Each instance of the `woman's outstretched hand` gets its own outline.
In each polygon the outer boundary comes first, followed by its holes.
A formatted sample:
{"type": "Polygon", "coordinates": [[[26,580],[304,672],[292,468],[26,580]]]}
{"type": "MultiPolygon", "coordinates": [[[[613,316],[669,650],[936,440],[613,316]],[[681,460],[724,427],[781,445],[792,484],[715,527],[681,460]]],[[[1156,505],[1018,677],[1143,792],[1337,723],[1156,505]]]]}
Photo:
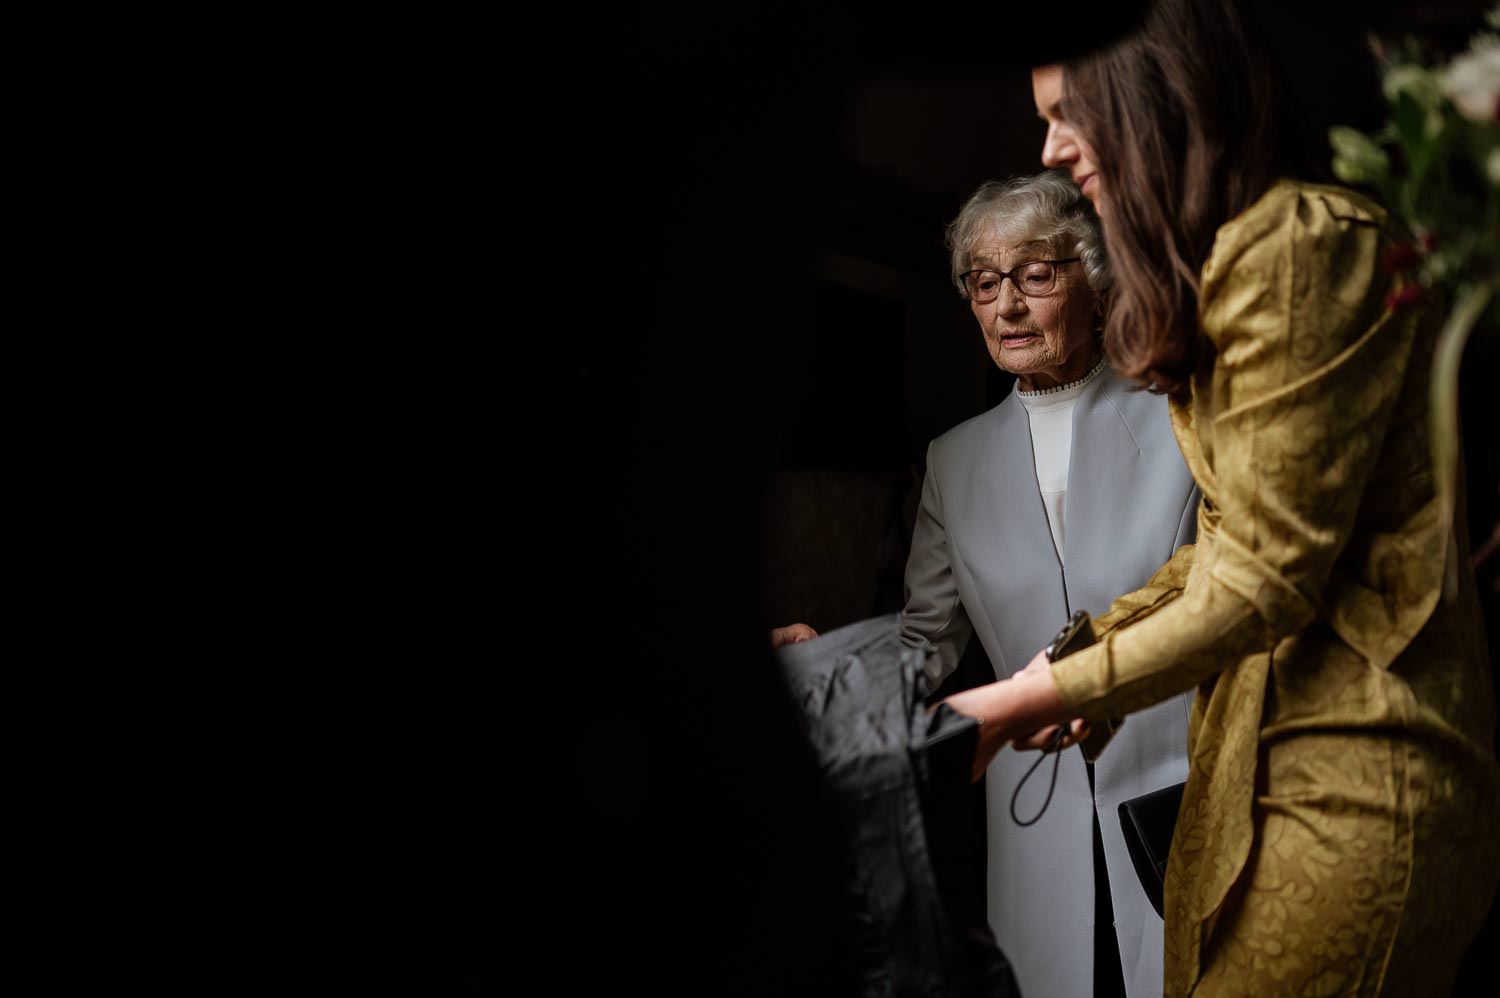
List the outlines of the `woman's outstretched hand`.
{"type": "Polygon", "coordinates": [[[1089,729],[1088,722],[1082,719],[1076,719],[1063,725],[1050,725],[1023,737],[1013,739],[1010,745],[1017,750],[1032,750],[1051,751],[1055,745],[1057,750],[1065,749],[1080,742],[1087,736],[1089,729]],[[1059,728],[1067,728],[1067,733],[1059,743],[1054,741],[1059,728]]]}
{"type": "Polygon", "coordinates": [[[943,701],[957,712],[980,720],[979,736],[971,778],[976,781],[981,778],[995,755],[1008,743],[1019,749],[1050,749],[1058,728],[1066,724],[1069,731],[1057,748],[1065,748],[1075,744],[1087,734],[1088,723],[1080,719],[1069,720],[1069,708],[1063,702],[1048,672],[1050,665],[1044,653],[1038,653],[1025,669],[1010,678],[954,694],[943,701]]]}
{"type": "MultiPolygon", "coordinates": [[[[1085,738],[1089,729],[1088,723],[1082,719],[1074,719],[1066,725],[1050,725],[1024,736],[1013,739],[1011,745],[1018,750],[1036,750],[1047,751],[1055,747],[1059,750],[1070,747],[1085,738]],[[1068,732],[1060,744],[1054,741],[1060,727],[1068,727],[1068,732]]],[[[1021,672],[1027,674],[1046,673],[1050,668],[1051,663],[1045,650],[1038,652],[1021,672]]]]}

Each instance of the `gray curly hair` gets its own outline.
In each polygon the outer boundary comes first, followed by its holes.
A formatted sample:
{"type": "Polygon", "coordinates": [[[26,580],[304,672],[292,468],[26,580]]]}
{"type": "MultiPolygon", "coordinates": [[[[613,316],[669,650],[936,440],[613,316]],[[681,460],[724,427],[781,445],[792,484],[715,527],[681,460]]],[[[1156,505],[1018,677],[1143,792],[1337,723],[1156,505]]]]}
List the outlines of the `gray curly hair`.
{"type": "Polygon", "coordinates": [[[1066,169],[1053,169],[1033,176],[987,181],[977,189],[945,231],[945,244],[951,252],[951,278],[964,295],[960,275],[971,269],[972,251],[982,239],[996,239],[1006,242],[1044,241],[1052,245],[1059,256],[1079,255],[1089,288],[1098,291],[1110,286],[1112,279],[1099,222],[1091,204],[1073,183],[1066,169]]]}

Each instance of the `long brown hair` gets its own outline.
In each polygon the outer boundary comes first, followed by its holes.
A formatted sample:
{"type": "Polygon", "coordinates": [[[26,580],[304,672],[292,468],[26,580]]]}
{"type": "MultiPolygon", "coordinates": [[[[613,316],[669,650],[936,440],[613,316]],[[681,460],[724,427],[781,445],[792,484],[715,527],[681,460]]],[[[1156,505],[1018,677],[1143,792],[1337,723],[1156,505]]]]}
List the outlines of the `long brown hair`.
{"type": "Polygon", "coordinates": [[[1277,81],[1261,30],[1236,0],[1156,0],[1138,31],[1109,48],[1065,66],[1064,109],[1070,121],[1093,150],[1103,193],[1105,238],[1115,276],[1115,291],[1103,339],[1114,368],[1156,392],[1183,390],[1203,347],[1197,321],[1199,275],[1219,226],[1252,205],[1279,176],[1314,173],[1287,123],[1296,117],[1277,81]]]}

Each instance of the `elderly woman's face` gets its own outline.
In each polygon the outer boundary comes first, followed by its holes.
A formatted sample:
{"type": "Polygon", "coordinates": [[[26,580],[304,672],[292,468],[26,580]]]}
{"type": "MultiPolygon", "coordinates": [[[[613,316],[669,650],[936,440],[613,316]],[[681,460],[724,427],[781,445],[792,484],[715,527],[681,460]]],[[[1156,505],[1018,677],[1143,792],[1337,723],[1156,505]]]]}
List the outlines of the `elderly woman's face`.
{"type": "MultiPolygon", "coordinates": [[[[1002,279],[998,297],[986,303],[971,301],[971,308],[982,329],[989,353],[999,368],[1017,375],[1022,390],[1032,391],[1077,381],[1089,372],[1099,357],[1093,334],[1098,314],[1098,298],[1088,286],[1080,260],[1056,265],[1056,284],[1048,294],[1032,297],[1021,294],[1010,276],[1002,279]]],[[[970,268],[1009,273],[1029,262],[1077,255],[1057,253],[1046,241],[1007,242],[996,239],[983,241],[970,248],[970,268]]]]}
{"type": "Polygon", "coordinates": [[[1063,69],[1059,64],[1035,68],[1032,74],[1034,99],[1038,115],[1048,126],[1041,157],[1043,164],[1050,168],[1067,168],[1084,195],[1092,201],[1096,210],[1102,214],[1098,170],[1094,152],[1068,121],[1063,101],[1063,69]]]}

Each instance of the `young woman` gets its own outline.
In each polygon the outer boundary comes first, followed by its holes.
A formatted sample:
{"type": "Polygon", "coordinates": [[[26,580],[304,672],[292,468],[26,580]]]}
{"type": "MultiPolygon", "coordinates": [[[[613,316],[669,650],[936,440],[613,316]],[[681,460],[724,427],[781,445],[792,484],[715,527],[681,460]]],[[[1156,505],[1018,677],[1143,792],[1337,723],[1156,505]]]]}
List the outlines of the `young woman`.
{"type": "Polygon", "coordinates": [[[1197,687],[1189,734],[1190,771],[1166,877],[1166,994],[1444,994],[1489,905],[1500,870],[1500,769],[1493,756],[1494,698],[1465,539],[1444,526],[1434,487],[1427,438],[1428,364],[1441,309],[1413,301],[1381,261],[1405,236],[1377,204],[1351,191],[1306,181],[1263,43],[1234,0],[1158,0],[1137,35],[1079,63],[1037,71],[1037,107],[1050,126],[1043,162],[1068,169],[1100,211],[1116,281],[1104,348],[1117,371],[1170,398],[1174,433],[1203,496],[1196,545],[1173,558],[1144,590],[1121,599],[1099,622],[1101,643],[1049,667],[1040,654],[1021,676],[952,697],[954,708],[982,718],[984,752],[1014,740],[1036,746],[1050,723],[1121,715],[1197,687]],[[1457,598],[1441,596],[1446,560],[1461,561],[1457,598]]]}

